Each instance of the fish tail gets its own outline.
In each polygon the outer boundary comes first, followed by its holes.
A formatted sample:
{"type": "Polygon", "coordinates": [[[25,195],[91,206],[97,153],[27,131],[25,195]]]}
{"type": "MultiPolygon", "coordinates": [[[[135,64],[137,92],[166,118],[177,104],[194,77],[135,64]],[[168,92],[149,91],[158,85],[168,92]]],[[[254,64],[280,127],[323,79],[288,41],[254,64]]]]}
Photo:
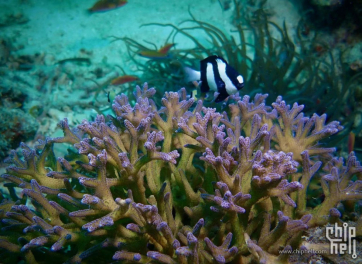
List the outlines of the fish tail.
{"type": "Polygon", "coordinates": [[[193,69],[189,67],[184,67],[183,70],[184,70],[185,78],[184,77],[185,82],[190,82],[197,81],[201,79],[201,74],[200,72],[193,69]]]}

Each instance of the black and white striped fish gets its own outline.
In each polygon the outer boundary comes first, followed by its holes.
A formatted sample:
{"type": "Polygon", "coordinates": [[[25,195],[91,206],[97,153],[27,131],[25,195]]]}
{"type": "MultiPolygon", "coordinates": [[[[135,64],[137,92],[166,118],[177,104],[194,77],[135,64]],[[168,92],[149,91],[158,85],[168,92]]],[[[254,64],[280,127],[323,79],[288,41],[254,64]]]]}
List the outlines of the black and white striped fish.
{"type": "Polygon", "coordinates": [[[185,67],[186,81],[201,81],[201,92],[206,93],[204,92],[214,91],[218,93],[215,102],[220,102],[224,100],[229,96],[236,93],[244,87],[244,81],[242,76],[222,58],[218,56],[214,55],[206,58],[200,61],[200,72],[187,67],[185,67]]]}

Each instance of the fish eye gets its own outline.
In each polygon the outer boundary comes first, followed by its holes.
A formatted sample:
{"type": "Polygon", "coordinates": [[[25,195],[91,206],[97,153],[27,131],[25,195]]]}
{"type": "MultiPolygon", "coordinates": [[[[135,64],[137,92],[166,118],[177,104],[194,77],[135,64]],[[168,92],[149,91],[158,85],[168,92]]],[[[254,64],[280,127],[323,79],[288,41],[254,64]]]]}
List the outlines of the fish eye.
{"type": "Polygon", "coordinates": [[[238,82],[241,84],[244,82],[243,79],[244,78],[240,75],[238,75],[237,78],[238,82]]]}

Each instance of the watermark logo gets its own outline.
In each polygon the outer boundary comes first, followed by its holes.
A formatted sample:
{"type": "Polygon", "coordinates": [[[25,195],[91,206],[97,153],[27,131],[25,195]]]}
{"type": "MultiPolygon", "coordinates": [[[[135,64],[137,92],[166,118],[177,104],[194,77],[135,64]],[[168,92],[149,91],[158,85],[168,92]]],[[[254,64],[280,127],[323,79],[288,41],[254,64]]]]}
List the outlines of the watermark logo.
{"type": "Polygon", "coordinates": [[[330,254],[345,254],[347,253],[351,255],[352,255],[353,260],[357,258],[356,249],[356,240],[354,239],[356,236],[356,227],[349,227],[347,223],[343,223],[343,227],[339,227],[336,222],[335,225],[336,226],[326,227],[326,237],[330,242],[330,254]]]}

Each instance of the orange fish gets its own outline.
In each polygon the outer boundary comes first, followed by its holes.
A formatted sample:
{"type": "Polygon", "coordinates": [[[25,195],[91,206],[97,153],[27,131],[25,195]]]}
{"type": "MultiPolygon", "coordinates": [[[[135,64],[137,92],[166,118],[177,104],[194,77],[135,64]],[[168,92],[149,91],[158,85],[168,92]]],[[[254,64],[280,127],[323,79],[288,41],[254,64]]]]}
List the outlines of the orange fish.
{"type": "Polygon", "coordinates": [[[352,132],[351,131],[348,137],[348,153],[352,152],[354,148],[355,140],[355,134],[352,132]]]}
{"type": "Polygon", "coordinates": [[[140,51],[138,54],[143,57],[154,59],[161,59],[170,58],[170,54],[168,53],[171,48],[172,47],[176,44],[172,43],[171,44],[167,44],[158,50],[148,50],[140,51]]]}
{"type": "Polygon", "coordinates": [[[124,84],[130,82],[139,80],[140,79],[136,76],[128,75],[123,75],[125,76],[121,76],[117,77],[111,81],[111,84],[114,85],[119,85],[124,84]]]}
{"type": "Polygon", "coordinates": [[[127,2],[127,0],[99,0],[89,9],[87,9],[91,12],[102,12],[111,10],[122,6],[126,4],[127,2]]]}

